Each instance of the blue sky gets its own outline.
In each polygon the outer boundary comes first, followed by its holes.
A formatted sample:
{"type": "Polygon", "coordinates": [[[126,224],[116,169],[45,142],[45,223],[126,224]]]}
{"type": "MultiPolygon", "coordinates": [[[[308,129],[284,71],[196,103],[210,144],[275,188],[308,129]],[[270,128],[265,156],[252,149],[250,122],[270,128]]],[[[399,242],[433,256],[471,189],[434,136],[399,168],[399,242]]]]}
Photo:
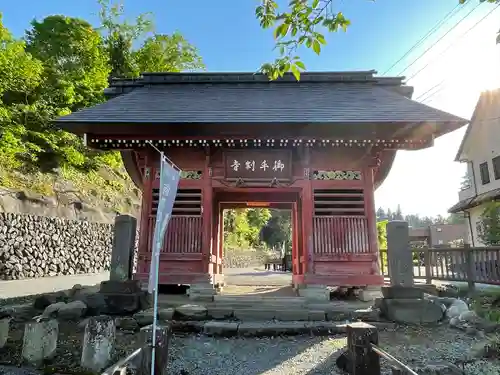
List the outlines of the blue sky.
{"type": "MultiPolygon", "coordinates": [[[[499,53],[494,41],[495,33],[500,27],[500,8],[468,33],[470,27],[492,9],[493,5],[483,4],[439,42],[440,38],[477,4],[479,0],[471,0],[423,44],[391,70],[388,75],[403,73],[408,77],[420,72],[408,82],[415,87],[415,99],[440,82],[438,92],[425,100],[426,104],[469,118],[479,94],[483,89],[500,87],[499,53]],[[408,69],[404,69],[432,45],[435,46],[408,69]]],[[[347,32],[327,35],[328,44],[319,57],[308,51],[300,52],[308,70],[377,70],[381,75],[438,22],[457,5],[458,0],[345,0],[337,2],[338,8],[353,22],[347,32]]],[[[157,33],[179,31],[198,48],[209,71],[256,71],[261,64],[274,58],[272,32],[260,28],[254,16],[257,0],[170,0],[166,1],[126,0],[125,4],[127,16],[131,18],[143,12],[153,12],[157,33]]],[[[404,212],[425,215],[443,214],[458,198],[458,187],[465,168],[453,160],[465,129],[461,129],[436,141],[436,146],[430,150],[399,153],[388,179],[376,193],[376,205],[394,208],[400,203],[404,212]]],[[[3,0],[0,9],[4,16],[4,23],[15,35],[21,36],[31,20],[53,14],[62,14],[84,18],[97,25],[98,6],[96,0],[27,0],[11,1],[3,0]]],[[[279,3],[287,4],[286,0],[279,3]]]]}

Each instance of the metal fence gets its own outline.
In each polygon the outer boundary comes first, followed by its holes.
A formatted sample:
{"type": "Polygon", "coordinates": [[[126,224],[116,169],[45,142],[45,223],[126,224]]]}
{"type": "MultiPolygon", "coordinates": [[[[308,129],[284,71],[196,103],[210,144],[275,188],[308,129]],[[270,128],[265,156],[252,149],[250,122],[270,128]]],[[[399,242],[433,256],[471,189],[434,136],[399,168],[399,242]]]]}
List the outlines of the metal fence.
{"type": "MultiPolygon", "coordinates": [[[[416,280],[424,280],[429,284],[434,280],[467,282],[471,288],[476,283],[500,285],[500,247],[471,247],[466,245],[461,248],[423,248],[411,249],[413,256],[413,275],[416,280]]],[[[389,277],[389,272],[387,258],[387,249],[381,249],[380,253],[381,269],[384,276],[389,277]]]]}

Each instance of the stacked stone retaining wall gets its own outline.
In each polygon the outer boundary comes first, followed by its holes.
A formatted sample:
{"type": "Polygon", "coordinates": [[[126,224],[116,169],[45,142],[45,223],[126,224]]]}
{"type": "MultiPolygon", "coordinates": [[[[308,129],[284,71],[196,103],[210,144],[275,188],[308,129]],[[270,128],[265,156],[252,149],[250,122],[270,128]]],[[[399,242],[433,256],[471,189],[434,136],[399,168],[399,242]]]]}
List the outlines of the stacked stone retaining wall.
{"type": "Polygon", "coordinates": [[[68,220],[59,218],[16,214],[10,213],[0,213],[0,279],[9,280],[50,276],[96,273],[109,270],[113,231],[113,225],[107,224],[68,220]]]}

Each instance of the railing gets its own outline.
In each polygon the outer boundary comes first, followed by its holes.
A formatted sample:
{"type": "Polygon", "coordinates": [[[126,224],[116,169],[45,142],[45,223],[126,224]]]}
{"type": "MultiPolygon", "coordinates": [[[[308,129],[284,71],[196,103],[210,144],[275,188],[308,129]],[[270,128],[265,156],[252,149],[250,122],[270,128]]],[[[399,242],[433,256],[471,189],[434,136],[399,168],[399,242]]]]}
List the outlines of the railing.
{"type": "MultiPolygon", "coordinates": [[[[412,249],[413,259],[413,272],[414,278],[424,280],[429,284],[434,280],[467,282],[471,288],[476,283],[500,285],[500,247],[471,247],[466,245],[461,248],[426,248],[412,249]]],[[[387,249],[380,249],[381,269],[384,276],[389,277],[387,257],[387,249]]]]}
{"type": "MultiPolygon", "coordinates": [[[[128,356],[120,360],[113,365],[107,368],[101,375],[125,375],[132,372],[129,370],[135,369],[134,373],[138,375],[151,375],[152,357],[152,329],[150,325],[146,330],[141,330],[144,345],[136,350],[128,356]]],[[[168,355],[169,347],[172,331],[170,325],[164,325],[158,327],[156,331],[156,346],[154,366],[154,370],[155,375],[167,375],[168,355]]]]}
{"type": "Polygon", "coordinates": [[[391,366],[393,375],[418,375],[415,371],[382,349],[378,345],[378,332],[376,327],[363,322],[357,322],[347,325],[347,352],[343,354],[344,360],[341,361],[337,360],[337,364],[341,369],[350,374],[363,375],[381,375],[380,358],[384,358],[391,366]]]}
{"type": "Polygon", "coordinates": [[[314,246],[314,250],[315,254],[324,255],[350,253],[348,254],[367,253],[370,251],[369,246],[368,228],[367,219],[361,216],[315,216],[313,220],[314,246]]]}

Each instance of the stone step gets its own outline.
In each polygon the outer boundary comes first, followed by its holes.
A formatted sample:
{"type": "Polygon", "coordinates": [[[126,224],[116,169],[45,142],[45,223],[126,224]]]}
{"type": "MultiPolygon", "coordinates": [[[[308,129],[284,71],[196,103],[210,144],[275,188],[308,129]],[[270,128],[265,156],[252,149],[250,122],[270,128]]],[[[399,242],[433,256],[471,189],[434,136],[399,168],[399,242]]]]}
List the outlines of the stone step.
{"type": "Polygon", "coordinates": [[[247,303],[274,303],[272,302],[281,303],[305,303],[306,299],[303,297],[289,297],[267,296],[259,296],[237,295],[215,295],[214,298],[214,302],[222,302],[226,303],[231,302],[239,302],[243,301],[247,303]]]}
{"type": "MultiPolygon", "coordinates": [[[[172,323],[172,328],[174,332],[193,332],[200,333],[211,336],[222,336],[226,337],[233,336],[258,336],[298,335],[302,334],[313,335],[321,335],[346,334],[347,325],[345,321],[331,322],[302,322],[298,321],[282,322],[242,322],[220,321],[209,321],[205,322],[195,321],[188,321],[184,322],[178,321],[172,323]]],[[[393,323],[385,322],[368,322],[379,330],[393,330],[397,326],[393,323]]]]}
{"type": "Polygon", "coordinates": [[[269,320],[288,321],[313,321],[358,319],[375,321],[379,319],[378,311],[374,311],[369,309],[352,309],[340,308],[322,309],[300,308],[280,308],[246,307],[240,308],[229,306],[207,306],[207,316],[216,319],[227,319],[231,318],[243,321],[265,321],[269,320]]]}

